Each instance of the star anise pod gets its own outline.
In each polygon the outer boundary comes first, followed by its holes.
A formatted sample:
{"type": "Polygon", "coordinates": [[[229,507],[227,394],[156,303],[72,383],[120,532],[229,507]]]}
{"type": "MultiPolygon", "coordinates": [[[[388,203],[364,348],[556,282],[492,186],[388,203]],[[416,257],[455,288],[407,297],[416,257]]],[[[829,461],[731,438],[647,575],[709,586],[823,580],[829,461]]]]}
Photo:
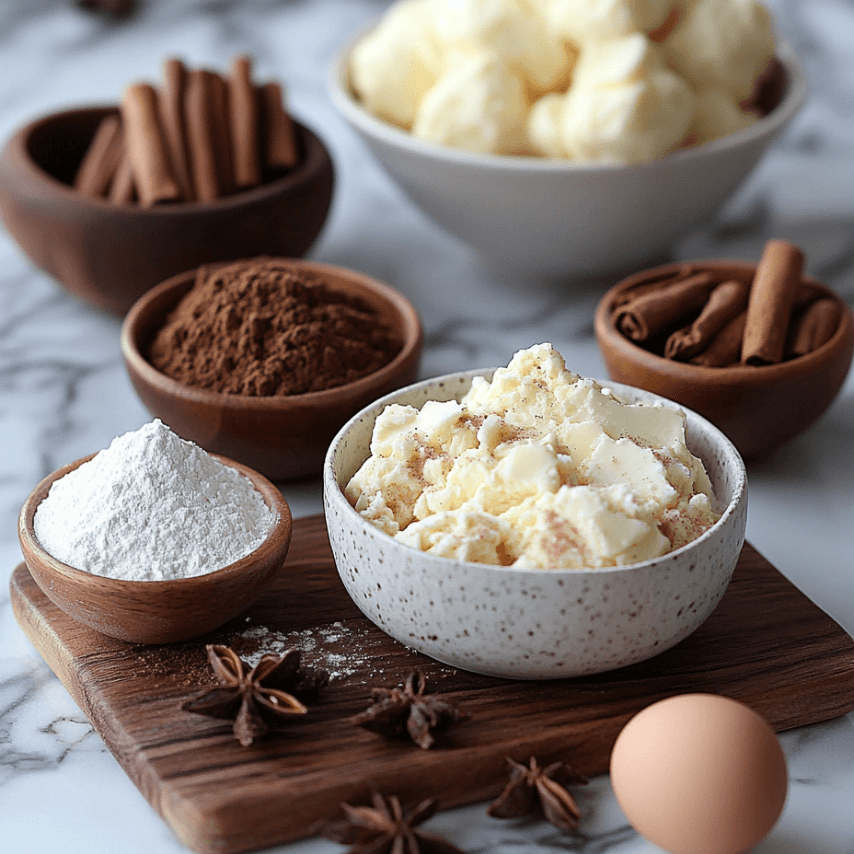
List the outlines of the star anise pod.
{"type": "MultiPolygon", "coordinates": [[[[308,702],[317,698],[321,689],[329,683],[329,673],[323,670],[306,670],[301,667],[301,652],[295,648],[290,648],[279,657],[277,665],[264,676],[265,687],[279,689],[295,696],[303,702],[308,702]]],[[[262,657],[261,662],[265,658],[276,658],[270,654],[262,657]]]]}
{"type": "Polygon", "coordinates": [[[284,655],[264,654],[248,674],[244,672],[244,664],[232,649],[219,645],[206,645],[208,657],[219,685],[184,703],[182,710],[218,718],[233,719],[233,733],[243,746],[247,746],[271,730],[280,728],[283,720],[291,716],[304,714],[308,711],[304,704],[285,688],[297,693],[302,690],[310,693],[317,690],[328,678],[325,673],[311,676],[302,672],[299,666],[299,650],[288,650],[284,655]]]}
{"type": "Polygon", "coordinates": [[[403,686],[395,688],[376,687],[371,690],[372,706],[350,719],[353,723],[371,731],[393,737],[409,737],[424,750],[434,745],[434,733],[442,731],[452,724],[470,717],[454,704],[438,695],[426,695],[426,677],[417,670],[408,675],[403,686]]]}
{"type": "Polygon", "coordinates": [[[588,779],[563,762],[556,762],[543,768],[539,767],[536,757],[531,756],[528,767],[507,757],[507,762],[510,767],[509,781],[500,795],[487,809],[488,815],[499,818],[514,818],[526,816],[540,816],[562,830],[571,831],[577,828],[582,815],[574,798],[565,787],[570,784],[586,784],[588,779]]]}
{"type": "Polygon", "coordinates": [[[336,842],[352,846],[346,854],[465,854],[461,850],[439,835],[415,829],[436,812],[439,802],[435,799],[426,799],[411,807],[403,807],[397,797],[375,793],[372,798],[372,806],[357,806],[342,804],[344,819],[327,823],[321,827],[319,832],[323,837],[336,842]]]}

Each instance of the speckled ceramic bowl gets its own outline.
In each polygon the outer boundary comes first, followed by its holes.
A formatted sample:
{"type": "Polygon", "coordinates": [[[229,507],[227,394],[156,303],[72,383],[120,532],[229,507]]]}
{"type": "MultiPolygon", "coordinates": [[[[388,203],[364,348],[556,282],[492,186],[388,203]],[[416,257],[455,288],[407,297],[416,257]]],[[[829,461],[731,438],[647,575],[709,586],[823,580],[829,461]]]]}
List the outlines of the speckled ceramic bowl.
{"type": "MultiPolygon", "coordinates": [[[[491,376],[492,371],[475,371],[426,380],[382,398],[352,418],[335,437],[327,453],[324,469],[324,505],[332,549],[342,582],[359,608],[379,627],[402,643],[449,665],[491,676],[519,679],[563,678],[606,671],[648,659],[685,639],[710,615],[727,588],[744,541],[747,505],[747,475],[741,456],[722,432],[696,413],[686,410],[688,447],[704,461],[716,495],[721,519],[694,542],[665,556],[626,567],[590,570],[538,570],[497,567],[432,556],[395,541],[356,514],[341,490],[368,455],[370,437],[376,416],[391,402],[419,406],[428,400],[459,399],[469,388],[473,375],[491,376]]],[[[623,385],[608,383],[623,400],[672,403],[652,394],[623,385]]]]}

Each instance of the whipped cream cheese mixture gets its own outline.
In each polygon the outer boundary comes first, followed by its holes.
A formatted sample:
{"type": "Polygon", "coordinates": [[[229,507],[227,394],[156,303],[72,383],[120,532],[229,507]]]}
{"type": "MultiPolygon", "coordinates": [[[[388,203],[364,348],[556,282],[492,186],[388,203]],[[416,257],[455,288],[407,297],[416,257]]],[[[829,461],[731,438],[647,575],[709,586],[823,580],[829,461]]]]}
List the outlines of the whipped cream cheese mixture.
{"type": "Polygon", "coordinates": [[[547,342],[516,353],[506,368],[497,369],[491,381],[477,376],[462,401],[429,401],[420,408],[395,404],[386,407],[376,420],[368,458],[346,486],[345,496],[363,517],[397,540],[435,555],[496,565],[547,569],[619,566],[656,557],[689,543],[717,521],[711,484],[702,462],[685,447],[685,414],[673,406],[624,403],[604,386],[568,371],[561,355],[547,342]]]}

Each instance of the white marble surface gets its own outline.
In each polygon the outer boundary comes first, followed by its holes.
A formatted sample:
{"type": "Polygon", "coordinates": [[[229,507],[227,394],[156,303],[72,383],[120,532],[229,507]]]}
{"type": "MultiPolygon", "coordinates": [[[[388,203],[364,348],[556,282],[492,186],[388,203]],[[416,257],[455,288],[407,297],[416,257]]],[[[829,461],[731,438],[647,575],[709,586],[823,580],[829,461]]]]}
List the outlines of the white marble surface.
{"type": "MultiPolygon", "coordinates": [[[[427,330],[422,375],[505,363],[516,349],[547,339],[556,345],[579,374],[605,375],[592,333],[591,314],[606,282],[538,282],[495,277],[466,249],[431,226],[385,178],[333,109],[325,91],[325,73],[338,44],[388,5],[380,0],[142,0],[137,14],[121,22],[79,10],[71,0],[2,0],[0,15],[0,139],[35,114],[76,103],[116,100],[124,83],[133,78],[157,78],[163,56],[178,53],[192,63],[223,66],[236,51],[255,55],[259,73],[286,81],[293,111],[329,141],[338,171],[337,195],[331,219],[311,256],[376,274],[406,293],[420,309],[427,330]]],[[[29,262],[0,228],[0,572],[5,580],[20,558],[15,529],[18,509],[39,478],[64,463],[105,446],[115,435],[139,427],[148,417],[125,376],[118,349],[119,321],[73,300],[29,262]]],[[[771,0],[780,30],[797,49],[808,74],[811,92],[807,106],[748,183],[714,222],[676,247],[676,258],[714,256],[756,259],[767,237],[787,238],[806,248],[809,272],[832,284],[854,305],[854,4],[851,0],[771,0]]],[[[179,852],[184,850],[127,778],[83,715],[25,638],[12,616],[6,582],[0,588],[0,846],[7,852],[63,851],[72,854],[179,852]]],[[[854,376],[849,378],[842,395],[817,426],[751,469],[748,539],[787,576],[847,629],[854,633],[854,492],[854,376]]],[[[780,823],[756,850],[759,854],[852,854],[854,850],[854,730],[850,716],[782,736],[790,768],[790,795],[780,823]]],[[[585,817],[578,834],[562,834],[547,824],[519,825],[488,819],[481,806],[440,814],[428,824],[467,851],[515,854],[561,851],[651,854],[658,849],[636,836],[616,806],[606,778],[599,778],[581,795],[585,817]]],[[[296,517],[320,511],[319,483],[283,487],[296,517]]],[[[312,840],[276,849],[283,854],[331,854],[342,847],[312,840]]]]}

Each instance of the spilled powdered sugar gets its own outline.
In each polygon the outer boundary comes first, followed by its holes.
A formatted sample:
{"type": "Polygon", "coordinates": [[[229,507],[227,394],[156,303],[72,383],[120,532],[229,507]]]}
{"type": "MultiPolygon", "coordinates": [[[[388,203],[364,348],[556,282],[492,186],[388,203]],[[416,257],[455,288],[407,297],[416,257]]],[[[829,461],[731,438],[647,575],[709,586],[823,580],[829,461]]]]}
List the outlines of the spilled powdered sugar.
{"type": "Polygon", "coordinates": [[[331,680],[357,675],[372,677],[382,675],[382,639],[368,626],[352,626],[339,621],[326,626],[281,633],[263,626],[253,626],[236,635],[252,652],[240,650],[240,656],[249,667],[254,667],[264,654],[281,655],[289,649],[294,648],[300,651],[302,665],[327,671],[331,680]]]}

